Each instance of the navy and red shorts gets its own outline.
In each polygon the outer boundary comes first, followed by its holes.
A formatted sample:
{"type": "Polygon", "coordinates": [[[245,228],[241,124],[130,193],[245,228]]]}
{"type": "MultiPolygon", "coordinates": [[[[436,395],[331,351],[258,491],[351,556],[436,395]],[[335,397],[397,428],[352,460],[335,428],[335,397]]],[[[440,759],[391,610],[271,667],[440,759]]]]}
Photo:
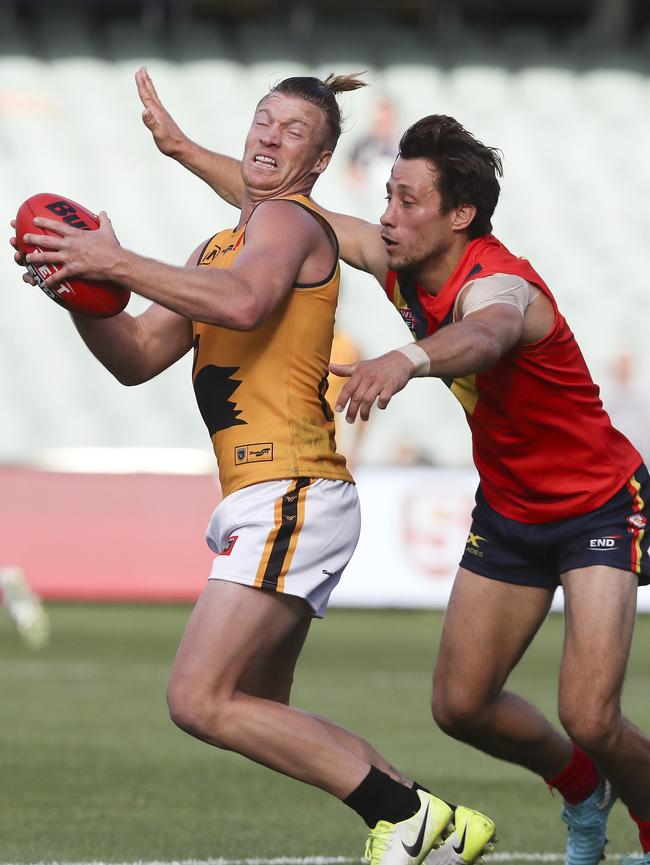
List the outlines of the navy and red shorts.
{"type": "Polygon", "coordinates": [[[640,585],[650,584],[650,526],[646,525],[650,512],[650,475],[643,464],[614,496],[598,508],[583,515],[559,521],[540,524],[528,524],[509,519],[496,512],[486,501],[479,486],[469,535],[461,562],[461,567],[483,576],[503,582],[555,589],[560,583],[560,575],[570,570],[601,565],[637,573],[640,585]]]}

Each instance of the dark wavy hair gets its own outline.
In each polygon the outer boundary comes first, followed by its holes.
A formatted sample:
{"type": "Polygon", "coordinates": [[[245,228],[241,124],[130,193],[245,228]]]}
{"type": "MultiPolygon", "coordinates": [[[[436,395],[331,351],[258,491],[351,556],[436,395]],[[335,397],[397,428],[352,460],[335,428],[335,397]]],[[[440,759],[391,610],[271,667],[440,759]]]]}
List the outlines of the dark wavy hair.
{"type": "Polygon", "coordinates": [[[476,214],[469,227],[469,235],[472,239],[490,233],[492,229],[491,219],[498,201],[500,190],[498,178],[503,175],[501,152],[480,142],[455,119],[444,115],[430,115],[414,123],[402,136],[399,147],[399,156],[405,160],[423,158],[429,160],[435,167],[437,174],[437,188],[441,198],[441,209],[444,214],[464,204],[476,206],[476,214]]]}

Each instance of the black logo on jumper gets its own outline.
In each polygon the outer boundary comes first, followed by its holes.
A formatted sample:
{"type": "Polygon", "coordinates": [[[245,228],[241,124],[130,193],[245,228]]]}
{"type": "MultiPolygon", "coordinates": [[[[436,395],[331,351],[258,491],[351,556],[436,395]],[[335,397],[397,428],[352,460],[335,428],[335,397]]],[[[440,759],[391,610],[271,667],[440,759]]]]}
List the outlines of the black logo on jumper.
{"type": "Polygon", "coordinates": [[[237,407],[237,403],[230,398],[242,382],[232,377],[238,372],[239,367],[221,367],[214,365],[207,365],[201,369],[194,379],[194,389],[199,409],[211,437],[218,431],[228,429],[236,425],[245,425],[247,422],[239,417],[242,412],[237,407]]]}
{"type": "Polygon", "coordinates": [[[209,252],[202,256],[200,261],[200,265],[207,265],[211,264],[214,260],[221,252],[221,248],[219,245],[215,245],[209,252]]]}
{"type": "Polygon", "coordinates": [[[201,258],[199,262],[201,266],[212,264],[217,257],[221,255],[224,255],[234,249],[234,245],[231,244],[224,248],[223,248],[217,244],[214,245],[210,251],[204,254],[201,258]]]}
{"type": "Polygon", "coordinates": [[[68,202],[64,201],[59,201],[46,205],[46,208],[54,214],[62,219],[62,221],[71,226],[82,230],[92,230],[91,226],[83,221],[75,207],[68,202]]]}
{"type": "Polygon", "coordinates": [[[236,465],[273,460],[273,443],[267,442],[265,443],[259,443],[244,445],[235,446],[235,463],[236,465]]]}

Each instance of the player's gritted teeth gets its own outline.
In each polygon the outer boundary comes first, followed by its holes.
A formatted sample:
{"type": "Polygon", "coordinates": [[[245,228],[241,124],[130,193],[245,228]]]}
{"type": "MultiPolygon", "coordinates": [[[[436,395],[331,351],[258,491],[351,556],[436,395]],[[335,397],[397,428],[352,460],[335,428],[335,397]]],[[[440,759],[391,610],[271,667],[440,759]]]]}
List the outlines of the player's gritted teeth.
{"type": "Polygon", "coordinates": [[[274,158],[264,154],[255,154],[252,161],[256,166],[258,166],[268,170],[274,169],[278,167],[275,159],[274,158]]]}

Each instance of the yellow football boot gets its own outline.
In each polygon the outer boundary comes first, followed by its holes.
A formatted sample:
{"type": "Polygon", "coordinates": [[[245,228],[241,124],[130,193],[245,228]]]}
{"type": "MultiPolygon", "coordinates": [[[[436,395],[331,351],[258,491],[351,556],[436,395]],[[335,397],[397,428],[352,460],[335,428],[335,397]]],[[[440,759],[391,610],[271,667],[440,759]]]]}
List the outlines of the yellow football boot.
{"type": "Polygon", "coordinates": [[[427,856],[426,865],[470,865],[479,861],[483,854],[492,850],[496,842],[495,829],[495,823],[490,818],[479,812],[464,806],[456,806],[454,813],[454,829],[442,845],[433,851],[427,856]]]}
{"type": "Polygon", "coordinates": [[[380,820],[371,832],[366,843],[365,857],[369,865],[421,865],[433,848],[442,844],[452,828],[452,808],[442,800],[423,790],[417,790],[421,805],[416,814],[406,820],[396,823],[380,820]]]}

